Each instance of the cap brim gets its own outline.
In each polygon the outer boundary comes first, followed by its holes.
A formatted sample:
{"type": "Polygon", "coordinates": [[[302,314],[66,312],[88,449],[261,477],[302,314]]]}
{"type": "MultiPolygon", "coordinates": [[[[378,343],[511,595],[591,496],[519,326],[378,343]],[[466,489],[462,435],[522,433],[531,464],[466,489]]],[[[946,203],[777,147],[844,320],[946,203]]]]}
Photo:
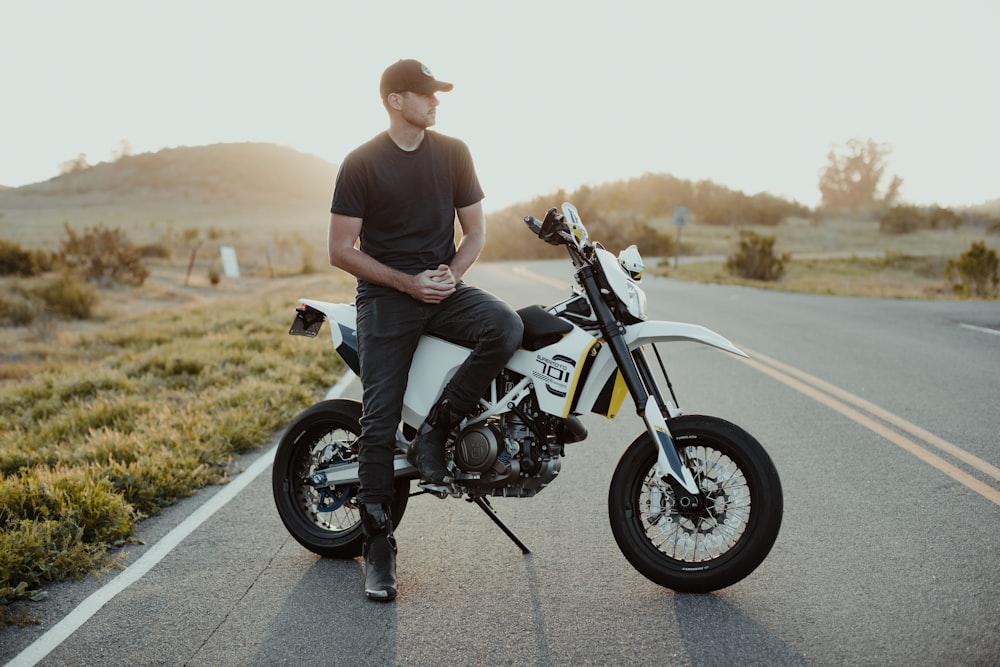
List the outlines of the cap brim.
{"type": "Polygon", "coordinates": [[[429,94],[439,92],[450,92],[453,88],[453,84],[451,83],[435,80],[431,80],[417,87],[410,89],[414,92],[424,94],[429,94]]]}

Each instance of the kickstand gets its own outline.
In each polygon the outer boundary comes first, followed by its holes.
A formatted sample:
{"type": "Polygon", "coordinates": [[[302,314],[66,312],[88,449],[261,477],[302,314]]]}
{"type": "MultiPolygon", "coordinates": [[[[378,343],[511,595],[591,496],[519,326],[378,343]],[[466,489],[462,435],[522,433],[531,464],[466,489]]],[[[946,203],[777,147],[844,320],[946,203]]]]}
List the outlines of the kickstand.
{"type": "Polygon", "coordinates": [[[480,507],[495,524],[520,548],[523,554],[531,554],[530,549],[518,537],[496,514],[488,500],[481,497],[475,497],[470,500],[480,507]]]}

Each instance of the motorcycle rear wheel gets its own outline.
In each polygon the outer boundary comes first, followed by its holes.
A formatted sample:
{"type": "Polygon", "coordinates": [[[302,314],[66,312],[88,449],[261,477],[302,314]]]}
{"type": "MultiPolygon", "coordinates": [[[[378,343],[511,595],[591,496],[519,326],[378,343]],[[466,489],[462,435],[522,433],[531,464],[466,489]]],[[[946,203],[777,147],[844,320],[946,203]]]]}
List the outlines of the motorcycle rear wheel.
{"type": "MultiPolygon", "coordinates": [[[[272,490],[279,515],[288,532],[305,548],[321,556],[335,558],[353,558],[361,556],[364,538],[356,500],[357,484],[332,490],[315,488],[305,481],[315,471],[357,461],[358,449],[357,439],[360,434],[361,403],[352,399],[325,400],[308,408],[293,420],[279,442],[272,471],[272,490]]],[[[394,526],[398,526],[406,509],[409,492],[409,479],[397,479],[391,511],[394,526]]]]}
{"type": "Polygon", "coordinates": [[[782,519],[783,499],[779,476],[768,454],[754,437],[735,424],[711,416],[689,415],[667,421],[681,458],[688,463],[707,503],[699,512],[682,512],[675,506],[672,489],[656,472],[657,450],[648,434],[641,434],[624,453],[613,475],[609,495],[609,513],[613,534],[625,558],[644,576],[658,584],[680,592],[704,593],[727,587],[745,578],[764,561],[777,537],[782,519]]]}

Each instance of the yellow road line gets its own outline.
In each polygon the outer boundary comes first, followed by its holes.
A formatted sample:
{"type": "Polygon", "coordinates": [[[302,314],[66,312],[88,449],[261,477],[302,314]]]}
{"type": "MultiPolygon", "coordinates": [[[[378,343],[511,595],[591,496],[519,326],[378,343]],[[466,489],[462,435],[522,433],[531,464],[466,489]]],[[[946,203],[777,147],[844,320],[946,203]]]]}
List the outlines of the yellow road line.
{"type": "Polygon", "coordinates": [[[872,414],[920,438],[993,477],[999,479],[1000,470],[983,460],[879,407],[810,375],[739,345],[742,350],[751,355],[751,359],[739,359],[745,363],[843,415],[881,436],[996,504],[1000,507],[1000,491],[972,476],[912,441],[839,400],[835,396],[863,408],[872,414]],[[797,380],[793,375],[802,379],[797,380]]]}

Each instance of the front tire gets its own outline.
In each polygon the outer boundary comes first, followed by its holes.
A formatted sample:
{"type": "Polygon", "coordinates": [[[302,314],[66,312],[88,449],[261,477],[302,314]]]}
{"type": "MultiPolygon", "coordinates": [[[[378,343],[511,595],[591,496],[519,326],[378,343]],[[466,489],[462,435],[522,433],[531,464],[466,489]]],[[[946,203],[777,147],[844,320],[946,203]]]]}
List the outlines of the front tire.
{"type": "Polygon", "coordinates": [[[680,592],[704,593],[730,586],[750,574],[766,557],[778,536],[783,510],[783,498],[779,477],[771,459],[757,440],[738,426],[716,417],[693,415],[674,418],[667,422],[680,456],[689,466],[707,502],[699,512],[684,512],[674,505],[672,487],[656,474],[657,450],[648,434],[641,434],[625,451],[613,475],[609,495],[609,511],[613,534],[625,558],[644,576],[656,583],[680,592]]]}
{"type": "MultiPolygon", "coordinates": [[[[356,498],[358,484],[332,489],[318,489],[305,482],[314,471],[350,463],[357,464],[362,407],[360,402],[346,399],[321,401],[307,409],[293,420],[279,442],[272,471],[272,490],[279,515],[288,532],[305,548],[321,556],[336,558],[354,558],[361,555],[364,539],[356,498]]],[[[406,509],[409,493],[409,479],[397,479],[391,510],[393,525],[398,526],[406,509]]]]}

